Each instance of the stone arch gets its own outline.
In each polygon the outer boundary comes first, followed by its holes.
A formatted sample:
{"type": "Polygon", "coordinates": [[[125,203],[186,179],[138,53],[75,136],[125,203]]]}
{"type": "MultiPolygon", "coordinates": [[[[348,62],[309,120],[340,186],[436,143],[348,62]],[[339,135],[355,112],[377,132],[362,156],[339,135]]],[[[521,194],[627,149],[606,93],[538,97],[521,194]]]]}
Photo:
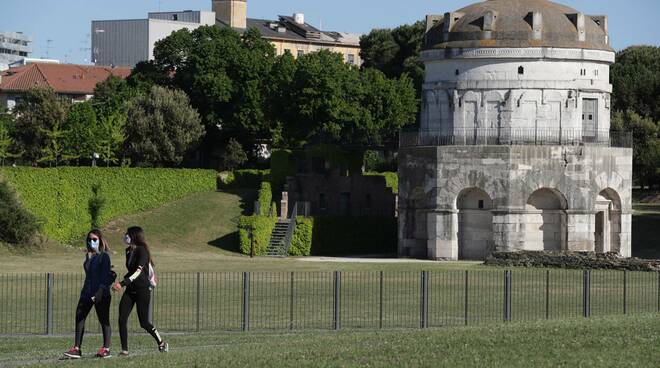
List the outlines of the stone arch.
{"type": "Polygon", "coordinates": [[[596,199],[595,206],[596,213],[595,218],[595,251],[599,253],[612,252],[620,252],[621,244],[621,199],[617,191],[611,188],[607,188],[600,191],[596,199]]]}
{"type": "Polygon", "coordinates": [[[493,250],[492,214],[493,202],[490,196],[482,189],[476,187],[473,187],[462,190],[456,198],[456,206],[458,210],[458,258],[465,260],[484,260],[493,250]]]}
{"type": "Polygon", "coordinates": [[[564,195],[556,189],[550,188],[542,188],[533,192],[529,197],[526,204],[525,219],[525,250],[566,250],[567,226],[567,218],[566,213],[567,205],[567,201],[564,195]]]}

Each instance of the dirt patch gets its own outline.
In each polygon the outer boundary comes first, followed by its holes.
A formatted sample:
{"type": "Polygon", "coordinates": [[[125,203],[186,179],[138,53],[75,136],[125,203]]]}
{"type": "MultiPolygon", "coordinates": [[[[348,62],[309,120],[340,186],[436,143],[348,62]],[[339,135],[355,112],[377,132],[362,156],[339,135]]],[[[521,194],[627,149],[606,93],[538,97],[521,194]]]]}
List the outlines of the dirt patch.
{"type": "Polygon", "coordinates": [[[522,251],[520,252],[494,252],[485,262],[486,265],[494,266],[515,267],[540,267],[574,269],[604,269],[638,271],[660,271],[660,260],[650,260],[635,258],[623,258],[615,253],[576,252],[562,251],[553,252],[547,251],[522,251]]]}

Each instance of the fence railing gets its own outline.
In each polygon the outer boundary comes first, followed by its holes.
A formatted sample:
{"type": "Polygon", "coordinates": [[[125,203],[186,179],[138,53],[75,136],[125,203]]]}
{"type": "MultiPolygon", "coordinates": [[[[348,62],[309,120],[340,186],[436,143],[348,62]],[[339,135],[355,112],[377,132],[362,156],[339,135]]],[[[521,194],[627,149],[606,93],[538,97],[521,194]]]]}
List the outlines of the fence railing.
{"type": "Polygon", "coordinates": [[[578,129],[539,129],[531,128],[527,129],[511,128],[475,128],[473,129],[427,130],[404,131],[400,132],[400,147],[429,146],[472,145],[591,145],[611,147],[621,147],[628,148],[632,147],[632,133],[628,132],[608,131],[586,131],[578,129]]]}
{"type": "MultiPolygon", "coordinates": [[[[307,272],[166,273],[159,275],[159,285],[154,291],[153,313],[155,325],[161,330],[171,332],[336,329],[420,328],[547,319],[557,319],[624,314],[660,312],[660,273],[613,271],[541,270],[497,270],[390,271],[307,272]]],[[[0,334],[60,334],[73,332],[75,310],[83,278],[82,274],[17,274],[0,276],[0,334]]],[[[113,295],[110,321],[116,321],[120,295],[113,295]]],[[[86,327],[87,331],[98,332],[98,324],[92,312],[86,327]]],[[[135,315],[128,326],[133,331],[140,331],[135,315]]]]}

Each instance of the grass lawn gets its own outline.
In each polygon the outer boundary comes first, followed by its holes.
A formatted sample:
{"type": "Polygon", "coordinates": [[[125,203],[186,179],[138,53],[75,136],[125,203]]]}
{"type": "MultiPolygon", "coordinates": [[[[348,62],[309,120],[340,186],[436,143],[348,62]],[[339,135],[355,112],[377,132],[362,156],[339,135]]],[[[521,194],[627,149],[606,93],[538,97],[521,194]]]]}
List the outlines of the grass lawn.
{"type": "MultiPolygon", "coordinates": [[[[146,334],[132,335],[129,340],[133,355],[127,358],[118,357],[102,360],[90,358],[75,362],[66,362],[65,366],[106,367],[435,367],[442,366],[465,367],[652,367],[660,365],[660,319],[655,315],[631,317],[599,318],[509,324],[493,326],[448,328],[424,330],[315,332],[288,334],[248,334],[236,333],[166,336],[171,346],[170,354],[162,354],[155,351],[154,343],[146,334]]],[[[72,336],[60,337],[0,337],[0,366],[64,366],[57,359],[71,344],[72,336]]],[[[88,336],[84,348],[85,356],[91,356],[100,343],[100,336],[88,336]]],[[[116,336],[113,340],[114,347],[118,344],[116,336]]]]}

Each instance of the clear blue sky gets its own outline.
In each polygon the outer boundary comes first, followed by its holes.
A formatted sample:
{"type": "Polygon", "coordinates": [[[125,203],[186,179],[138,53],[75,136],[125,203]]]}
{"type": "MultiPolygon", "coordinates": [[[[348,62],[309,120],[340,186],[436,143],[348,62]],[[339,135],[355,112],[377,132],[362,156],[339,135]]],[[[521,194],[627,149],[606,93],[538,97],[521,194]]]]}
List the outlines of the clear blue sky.
{"type": "MultiPolygon", "coordinates": [[[[85,63],[89,60],[90,29],[92,20],[145,18],[148,11],[187,10],[211,10],[211,0],[0,0],[0,31],[23,31],[34,39],[33,48],[35,57],[50,57],[77,63],[85,63]]],[[[431,13],[440,14],[460,8],[474,2],[470,0],[305,0],[248,0],[248,17],[274,19],[278,15],[289,15],[295,12],[305,13],[307,21],[316,26],[322,25],[323,29],[356,33],[367,33],[374,28],[392,27],[406,23],[411,23],[431,13]]],[[[634,44],[660,45],[660,23],[657,18],[660,14],[660,0],[565,0],[558,1],[588,14],[608,14],[612,45],[617,51],[634,44]]]]}

